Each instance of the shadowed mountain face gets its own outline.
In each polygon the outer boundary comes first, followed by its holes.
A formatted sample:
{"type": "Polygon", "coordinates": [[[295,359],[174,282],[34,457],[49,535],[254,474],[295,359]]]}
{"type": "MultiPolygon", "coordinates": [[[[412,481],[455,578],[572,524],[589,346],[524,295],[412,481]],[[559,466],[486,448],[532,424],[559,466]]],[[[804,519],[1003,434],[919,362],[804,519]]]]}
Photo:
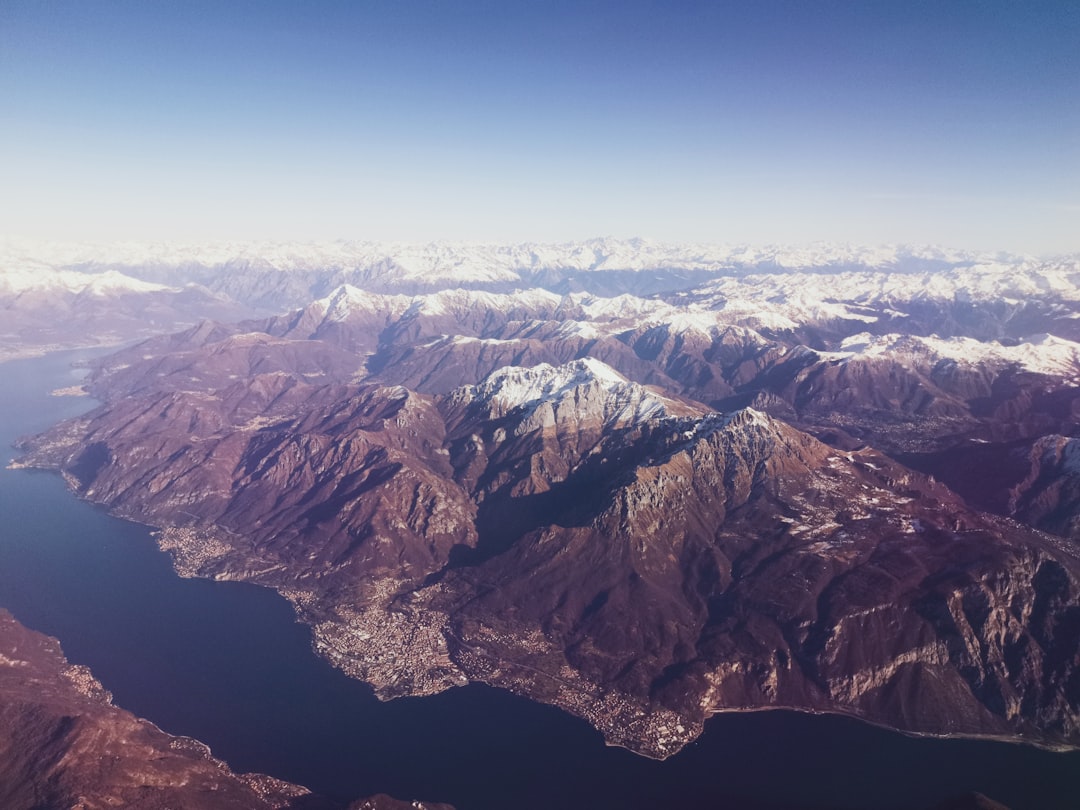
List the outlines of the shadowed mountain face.
{"type": "Polygon", "coordinates": [[[1080,439],[1048,434],[1037,438],[998,443],[970,441],[937,453],[912,454],[904,459],[913,467],[930,470],[979,508],[1013,517],[1027,524],[1076,542],[1080,541],[1080,439]]]}

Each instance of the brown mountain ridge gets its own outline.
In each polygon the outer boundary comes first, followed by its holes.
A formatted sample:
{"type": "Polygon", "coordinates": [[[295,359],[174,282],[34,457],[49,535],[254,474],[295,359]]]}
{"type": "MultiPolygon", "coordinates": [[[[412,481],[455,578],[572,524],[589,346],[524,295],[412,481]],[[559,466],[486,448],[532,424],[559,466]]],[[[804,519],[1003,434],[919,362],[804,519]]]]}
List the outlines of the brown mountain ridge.
{"type": "MultiPolygon", "coordinates": [[[[498,368],[446,391],[423,392],[390,383],[394,365],[371,376],[323,340],[201,329],[158,354],[141,347],[106,363],[93,388],[105,405],[30,442],[24,464],[61,469],[79,494],[124,516],[162,527],[160,540],[184,574],[253,581],[280,591],[314,629],[318,650],[343,669],[371,683],[382,697],[429,693],[474,680],[509,688],[587,718],[612,742],[653,757],[669,756],[700,733],[713,712],[774,707],[843,712],[917,733],[995,736],[1066,747],[1080,743],[1080,561],[1075,544],[976,510],[946,486],[856,442],[842,450],[750,407],[719,413],[681,391],[646,387],[595,358],[498,368]]],[[[756,377],[788,349],[740,345],[742,373],[756,377]]]]}

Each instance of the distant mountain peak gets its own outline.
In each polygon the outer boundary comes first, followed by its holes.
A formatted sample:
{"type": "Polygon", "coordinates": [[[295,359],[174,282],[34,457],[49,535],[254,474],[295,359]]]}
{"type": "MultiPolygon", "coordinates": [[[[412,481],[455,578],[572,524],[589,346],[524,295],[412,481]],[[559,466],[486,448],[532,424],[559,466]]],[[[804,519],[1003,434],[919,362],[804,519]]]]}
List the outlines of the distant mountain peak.
{"type": "Polygon", "coordinates": [[[385,311],[400,314],[406,307],[409,299],[405,296],[373,293],[347,283],[339,286],[328,295],[314,303],[324,311],[326,320],[331,321],[342,321],[357,313],[371,314],[385,311]]]}

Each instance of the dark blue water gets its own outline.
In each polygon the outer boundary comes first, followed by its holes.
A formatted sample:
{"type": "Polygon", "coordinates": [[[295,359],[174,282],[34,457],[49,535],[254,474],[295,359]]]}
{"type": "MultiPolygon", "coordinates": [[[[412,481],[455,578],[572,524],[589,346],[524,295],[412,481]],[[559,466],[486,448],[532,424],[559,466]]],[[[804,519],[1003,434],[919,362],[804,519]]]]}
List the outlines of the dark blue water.
{"type": "MultiPolygon", "coordinates": [[[[494,689],[472,686],[429,698],[379,703],[366,687],[341,675],[311,653],[309,636],[281,597],[250,585],[178,579],[144,527],[117,520],[70,495],[58,475],[0,469],[0,604],[30,627],[59,637],[70,660],[89,665],[121,706],[150,719],[169,732],[199,737],[236,770],[265,772],[337,796],[379,793],[452,802],[461,810],[605,808],[928,808],[946,796],[977,789],[1017,810],[1075,810],[1080,804],[1080,753],[1056,754],[1023,746],[977,741],[913,739],[844,718],[773,712],[720,716],[709,722],[704,738],[663,764],[604,746],[601,737],[584,722],[494,689]]],[[[46,392],[79,379],[69,365],[78,353],[0,364],[0,446],[91,406],[87,400],[49,397],[46,392]]]]}

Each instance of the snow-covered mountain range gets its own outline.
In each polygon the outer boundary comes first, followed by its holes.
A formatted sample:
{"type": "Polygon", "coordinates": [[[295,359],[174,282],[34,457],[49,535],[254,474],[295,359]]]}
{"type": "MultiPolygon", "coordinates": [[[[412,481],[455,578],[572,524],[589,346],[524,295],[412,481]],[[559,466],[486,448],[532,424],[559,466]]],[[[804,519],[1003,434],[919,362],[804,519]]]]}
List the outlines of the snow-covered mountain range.
{"type": "Polygon", "coordinates": [[[1080,256],[1045,259],[928,248],[819,245],[801,249],[659,244],[641,240],[600,239],[563,245],[393,244],[346,242],[323,244],[226,244],[188,247],[157,244],[78,245],[0,241],[0,305],[7,315],[0,333],[0,356],[16,356],[58,347],[114,343],[180,328],[206,318],[231,322],[260,313],[295,312],[277,318],[268,330],[281,337],[325,337],[376,356],[375,365],[425,366],[430,377],[438,355],[444,367],[483,355],[485,373],[502,363],[561,362],[591,354],[607,361],[621,353],[623,373],[632,369],[631,357],[661,366],[647,381],[662,384],[683,380],[676,390],[716,401],[746,382],[715,362],[739,343],[739,362],[790,363],[799,351],[813,350],[819,363],[882,358],[913,368],[940,361],[988,363],[1075,378],[1080,330],[1080,256]]]}
{"type": "Polygon", "coordinates": [[[1074,605],[1080,589],[1080,473],[1080,257],[1041,259],[924,249],[821,246],[797,251],[598,240],[572,245],[269,245],[179,249],[160,246],[2,248],[0,283],[10,351],[155,336],[99,361],[89,387],[103,406],[31,443],[25,464],[62,468],[81,495],[164,530],[161,539],[183,573],[251,580],[280,590],[312,626],[319,652],[387,697],[431,693],[472,679],[492,683],[554,703],[591,721],[611,742],[665,757],[693,738],[713,711],[771,706],[848,712],[895,726],[937,734],[1020,735],[1052,745],[1080,745],[1074,605]]]}
{"type": "Polygon", "coordinates": [[[799,284],[766,277],[800,274],[827,275],[841,297],[854,299],[855,288],[863,297],[882,298],[921,287],[929,295],[945,294],[963,287],[977,294],[1030,294],[1074,287],[1080,256],[1049,259],[908,246],[860,247],[824,243],[802,248],[662,244],[643,240],[600,239],[559,245],[438,243],[425,245],[346,242],[303,244],[225,244],[190,246],[126,243],[102,245],[40,243],[0,239],[0,270],[7,288],[62,284],[76,292],[81,282],[75,273],[94,275],[110,270],[135,280],[175,287],[195,283],[245,304],[279,309],[298,306],[345,283],[371,291],[412,293],[454,287],[506,290],[537,286],[563,293],[578,288],[594,291],[663,292],[697,286],[712,278],[725,279],[711,293],[726,298],[757,299],[756,289],[777,287],[785,297],[799,296],[799,284]],[[732,296],[731,279],[738,279],[741,295],[732,296]],[[1001,279],[1013,275],[1015,286],[1001,279]]]}

